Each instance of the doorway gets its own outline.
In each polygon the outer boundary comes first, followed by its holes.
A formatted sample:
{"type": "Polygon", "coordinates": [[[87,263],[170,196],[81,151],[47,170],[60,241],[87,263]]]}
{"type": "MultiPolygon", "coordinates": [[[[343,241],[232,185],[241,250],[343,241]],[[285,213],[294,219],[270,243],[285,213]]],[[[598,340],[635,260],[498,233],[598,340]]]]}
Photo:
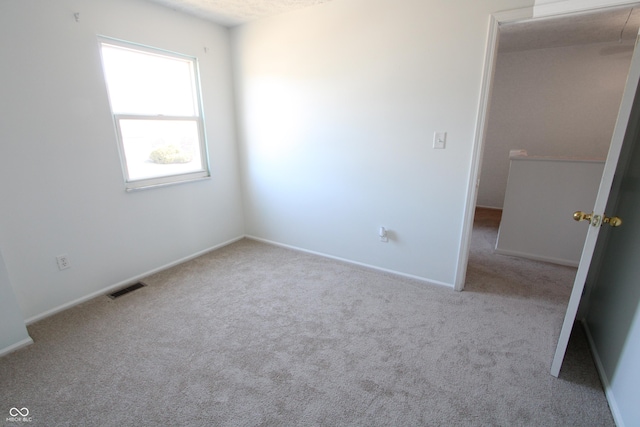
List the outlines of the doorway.
{"type": "MultiPolygon", "coordinates": [[[[488,82],[485,82],[484,92],[486,96],[483,100],[480,111],[480,124],[477,137],[478,145],[474,154],[474,160],[472,170],[473,183],[476,185],[469,191],[469,195],[467,207],[467,222],[464,227],[471,227],[469,225],[473,219],[478,199],[480,170],[483,160],[482,156],[488,134],[487,129],[490,117],[490,106],[488,94],[492,93],[492,85],[496,77],[497,49],[497,43],[501,24],[521,22],[521,23],[534,22],[526,16],[526,12],[524,17],[514,17],[518,13],[509,13],[503,20],[498,15],[493,22],[489,46],[488,55],[489,60],[485,72],[485,76],[489,76],[488,82]]],[[[569,335],[580,299],[582,286],[579,287],[574,284],[566,315],[565,320],[561,334],[561,339],[559,340],[552,368],[552,374],[557,376],[559,372],[559,366],[556,360],[563,360],[558,356],[561,352],[563,356],[565,347],[561,348],[563,341],[565,346],[568,340],[568,333],[569,335]],[[563,335],[567,340],[562,340],[563,335]]],[[[467,246],[462,249],[461,254],[462,267],[468,268],[468,260],[463,257],[470,255],[467,251],[470,247],[469,243],[471,231],[467,228],[467,232],[462,232],[464,237],[462,246],[467,246]]],[[[629,50],[630,54],[632,49],[621,46],[611,45],[602,47],[601,53],[604,55],[622,54],[624,50],[629,50]]],[[[634,59],[634,67],[631,68],[632,76],[629,80],[630,84],[638,81],[638,60],[634,59]]],[[[624,34],[625,29],[628,23],[633,21],[631,18],[634,11],[629,4],[627,15],[628,17],[620,30],[620,34],[624,34]]],[[[589,234],[592,238],[587,238],[587,243],[585,247],[584,253],[588,253],[587,245],[593,253],[593,237],[596,233],[590,230],[589,234]]],[[[620,117],[624,116],[622,111],[626,109],[629,91],[627,87],[621,107],[620,117]]],[[[464,282],[466,271],[457,277],[462,280],[456,281],[456,289],[462,290],[464,282]]],[[[616,132],[613,139],[612,150],[616,147],[618,139],[619,126],[616,126],[616,132]]],[[[588,265],[590,261],[580,262],[580,268],[578,271],[578,276],[582,276],[582,270],[584,265],[588,265]]],[[[599,206],[602,202],[598,201],[593,209],[594,212],[599,212],[605,207],[599,206]]],[[[637,37],[638,31],[636,24],[631,24],[630,30],[634,33],[634,37],[637,37]]],[[[611,178],[605,166],[605,173],[602,180],[605,181],[605,177],[611,178]]],[[[604,11],[611,11],[615,9],[611,8],[601,10],[604,11]]],[[[611,392],[607,386],[607,392],[608,398],[611,392]]],[[[608,158],[617,158],[617,156],[609,155],[608,158]]],[[[590,347],[594,348],[593,339],[590,347]]],[[[629,66],[627,66],[627,75],[629,72],[629,66]]],[[[535,209],[542,209],[539,205],[535,209]]],[[[599,193],[598,199],[602,198],[599,193]]],[[[577,277],[575,283],[579,282],[577,277]]],[[[637,59],[637,54],[633,57],[637,59]]],[[[610,165],[609,160],[606,165],[610,165]]],[[[591,209],[589,205],[586,209],[591,209]]],[[[583,254],[583,259],[587,257],[583,254]]],[[[618,112],[616,108],[616,116],[618,112]]],[[[601,374],[603,370],[601,366],[601,374]]],[[[620,45],[624,44],[619,42],[620,45]]]]}
{"type": "Polygon", "coordinates": [[[455,290],[463,290],[466,279],[473,224],[476,208],[503,209],[511,152],[523,151],[529,156],[567,158],[605,159],[613,130],[640,21],[640,9],[631,5],[533,20],[530,9],[494,15],[490,33],[485,74],[485,97],[481,104],[478,134],[472,173],[475,185],[468,198],[466,222],[455,290]]]}

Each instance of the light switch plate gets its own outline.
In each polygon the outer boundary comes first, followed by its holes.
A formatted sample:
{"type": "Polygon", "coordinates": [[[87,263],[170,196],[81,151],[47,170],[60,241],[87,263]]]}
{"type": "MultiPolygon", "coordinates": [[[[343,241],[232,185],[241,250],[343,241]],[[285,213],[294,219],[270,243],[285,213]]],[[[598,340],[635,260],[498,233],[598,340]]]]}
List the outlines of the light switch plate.
{"type": "Polygon", "coordinates": [[[433,148],[436,149],[445,149],[446,145],[447,132],[435,132],[434,135],[433,144],[433,148]]]}

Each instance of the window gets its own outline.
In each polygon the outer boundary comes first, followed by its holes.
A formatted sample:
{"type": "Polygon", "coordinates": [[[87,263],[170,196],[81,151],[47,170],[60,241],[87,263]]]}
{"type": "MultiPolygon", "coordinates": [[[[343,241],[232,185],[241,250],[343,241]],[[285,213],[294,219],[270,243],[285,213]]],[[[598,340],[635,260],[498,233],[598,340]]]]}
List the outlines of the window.
{"type": "Polygon", "coordinates": [[[127,190],[131,190],[210,177],[209,171],[197,70],[197,58],[109,39],[101,38],[100,42],[104,74],[116,130],[127,190]]]}

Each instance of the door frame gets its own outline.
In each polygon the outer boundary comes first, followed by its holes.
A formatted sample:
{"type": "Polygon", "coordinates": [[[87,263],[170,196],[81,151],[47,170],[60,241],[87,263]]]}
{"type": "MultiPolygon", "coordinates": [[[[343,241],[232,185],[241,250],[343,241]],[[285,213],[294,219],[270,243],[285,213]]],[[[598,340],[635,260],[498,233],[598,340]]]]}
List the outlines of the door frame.
{"type": "Polygon", "coordinates": [[[480,99],[476,121],[476,127],[467,193],[462,231],[462,238],[459,251],[457,269],[454,284],[454,291],[463,291],[465,286],[471,242],[471,238],[477,198],[488,120],[488,114],[495,75],[495,70],[498,51],[498,38],[500,25],[508,23],[525,22],[533,19],[534,8],[527,8],[495,13],[489,16],[489,28],[487,40],[480,99]]]}
{"type": "Polygon", "coordinates": [[[596,10],[608,10],[627,6],[640,5],[637,0],[632,1],[619,2],[614,5],[592,5],[580,10],[568,11],[558,7],[550,8],[545,14],[536,16],[534,7],[498,12],[490,15],[481,90],[476,121],[476,126],[466,199],[458,258],[454,284],[454,291],[463,291],[465,285],[469,259],[474,217],[480,180],[480,174],[484,152],[488,115],[494,81],[497,56],[499,31],[500,25],[530,22],[549,18],[579,14],[596,10]]]}

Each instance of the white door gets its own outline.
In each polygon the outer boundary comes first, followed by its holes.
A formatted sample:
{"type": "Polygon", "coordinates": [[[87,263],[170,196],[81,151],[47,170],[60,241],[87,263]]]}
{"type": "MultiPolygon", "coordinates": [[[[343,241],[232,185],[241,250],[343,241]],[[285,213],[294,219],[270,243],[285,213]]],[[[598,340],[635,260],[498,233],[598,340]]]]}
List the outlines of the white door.
{"type": "MultiPolygon", "coordinates": [[[[632,115],[636,129],[630,132],[635,136],[625,141],[613,186],[617,199],[610,198],[607,210],[622,218],[622,224],[618,228],[602,230],[596,248],[594,261],[587,280],[587,286],[590,290],[587,301],[586,327],[593,351],[616,423],[620,426],[640,426],[640,410],[637,387],[640,383],[640,370],[637,365],[640,360],[640,262],[640,222],[637,217],[640,210],[640,128],[634,111],[632,115]]],[[[639,108],[640,100],[637,100],[635,109],[639,108]]]]}
{"type": "MultiPolygon", "coordinates": [[[[635,127],[639,117],[631,117],[640,77],[640,52],[637,39],[628,77],[621,103],[619,113],[595,204],[592,212],[592,219],[586,239],[560,335],[551,368],[551,374],[557,377],[560,371],[571,332],[583,292],[591,264],[594,259],[594,251],[610,196],[614,201],[617,197],[617,189],[612,187],[614,177],[620,157],[622,147],[625,142],[632,143],[633,132],[627,132],[629,127],[635,127]]],[[[576,207],[576,210],[590,209],[590,207],[576,207]]],[[[640,95],[636,101],[640,104],[640,95]]],[[[616,214],[607,212],[610,216],[616,214]]],[[[634,109],[634,115],[638,112],[634,109]]]]}

